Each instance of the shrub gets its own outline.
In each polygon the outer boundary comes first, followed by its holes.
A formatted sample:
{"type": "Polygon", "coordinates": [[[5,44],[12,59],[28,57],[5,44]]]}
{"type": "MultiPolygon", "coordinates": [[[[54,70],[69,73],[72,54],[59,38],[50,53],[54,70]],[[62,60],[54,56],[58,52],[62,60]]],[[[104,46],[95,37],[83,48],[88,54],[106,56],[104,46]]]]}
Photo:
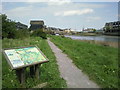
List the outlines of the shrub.
{"type": "Polygon", "coordinates": [[[16,35],[15,39],[16,38],[19,39],[17,38],[23,39],[31,36],[30,35],[30,34],[28,30],[19,30],[17,31],[16,31],[15,37],[16,35]]]}
{"type": "Polygon", "coordinates": [[[35,30],[31,35],[32,36],[38,36],[44,39],[47,39],[47,36],[45,32],[43,32],[43,29],[37,29],[39,30],[35,30]]]}

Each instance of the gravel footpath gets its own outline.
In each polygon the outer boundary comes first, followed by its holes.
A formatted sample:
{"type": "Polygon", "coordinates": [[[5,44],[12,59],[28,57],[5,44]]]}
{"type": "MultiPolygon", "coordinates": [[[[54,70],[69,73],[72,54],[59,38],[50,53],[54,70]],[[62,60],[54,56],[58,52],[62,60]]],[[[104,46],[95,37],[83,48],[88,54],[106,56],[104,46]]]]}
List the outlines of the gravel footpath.
{"type": "Polygon", "coordinates": [[[99,86],[92,81],[88,79],[90,78],[86,75],[72,63],[72,61],[69,57],[68,58],[66,54],[62,53],[62,51],[54,44],[48,39],[48,41],[47,39],[49,45],[54,53],[56,57],[57,63],[59,67],[60,74],[63,79],[66,80],[67,86],[69,88],[99,88],[99,86]]]}

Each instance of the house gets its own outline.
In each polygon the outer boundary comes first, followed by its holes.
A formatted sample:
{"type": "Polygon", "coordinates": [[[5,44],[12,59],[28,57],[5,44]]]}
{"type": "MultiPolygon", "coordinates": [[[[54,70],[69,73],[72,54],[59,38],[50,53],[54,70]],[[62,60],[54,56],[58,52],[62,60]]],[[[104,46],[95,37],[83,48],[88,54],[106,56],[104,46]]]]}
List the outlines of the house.
{"type": "Polygon", "coordinates": [[[71,30],[72,29],[64,29],[65,34],[70,34],[71,30]]]}
{"type": "Polygon", "coordinates": [[[86,28],[88,29],[83,29],[82,32],[90,33],[94,33],[95,29],[91,28],[86,28]]]}
{"type": "Polygon", "coordinates": [[[117,22],[110,22],[105,24],[104,29],[105,32],[116,32],[120,31],[120,30],[118,30],[120,27],[120,21],[115,21],[117,22]]]}
{"type": "Polygon", "coordinates": [[[23,29],[27,29],[28,27],[28,26],[19,22],[16,22],[15,25],[17,30],[23,29]]]}
{"type": "Polygon", "coordinates": [[[30,28],[28,29],[32,30],[35,30],[40,29],[44,27],[44,21],[40,20],[34,20],[30,21],[30,28]]]}
{"type": "Polygon", "coordinates": [[[104,34],[114,35],[118,35],[120,32],[120,21],[114,21],[116,22],[112,22],[106,23],[103,29],[104,29],[104,34]]]}

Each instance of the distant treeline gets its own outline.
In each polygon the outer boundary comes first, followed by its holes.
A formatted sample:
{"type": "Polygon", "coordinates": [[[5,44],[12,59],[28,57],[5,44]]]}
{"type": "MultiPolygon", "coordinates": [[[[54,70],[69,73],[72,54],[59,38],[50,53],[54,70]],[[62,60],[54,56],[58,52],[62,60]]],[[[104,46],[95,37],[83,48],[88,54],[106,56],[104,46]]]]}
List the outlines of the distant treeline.
{"type": "Polygon", "coordinates": [[[32,32],[28,29],[23,29],[17,30],[16,25],[15,26],[16,22],[11,20],[10,18],[9,20],[5,14],[1,14],[0,17],[2,20],[2,36],[1,34],[2,39],[6,38],[15,39],[19,39],[17,38],[23,39],[27,37],[34,36],[38,36],[44,39],[46,39],[46,33],[42,31],[44,30],[42,29],[35,30],[32,32]]]}

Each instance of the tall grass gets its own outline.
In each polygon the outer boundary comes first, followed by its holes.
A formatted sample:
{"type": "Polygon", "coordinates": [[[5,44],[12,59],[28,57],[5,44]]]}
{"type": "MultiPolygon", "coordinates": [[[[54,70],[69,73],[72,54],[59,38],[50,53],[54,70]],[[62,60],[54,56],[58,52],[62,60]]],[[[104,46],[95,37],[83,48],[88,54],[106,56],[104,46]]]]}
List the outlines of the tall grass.
{"type": "Polygon", "coordinates": [[[51,39],[51,41],[55,43],[58,47],[62,49],[64,53],[65,53],[72,59],[74,64],[90,77],[90,79],[95,81],[100,87],[105,88],[118,88],[118,50],[119,49],[106,46],[98,45],[92,43],[84,42],[76,40],[71,40],[73,39],[57,36],[52,36],[51,39]]]}
{"type": "MultiPolygon", "coordinates": [[[[0,90],[2,87],[2,60],[1,62],[2,58],[2,53],[0,53],[0,90]]],[[[0,52],[2,49],[2,40],[0,38],[0,52]]]]}
{"type": "MultiPolygon", "coordinates": [[[[66,87],[66,82],[61,77],[60,79],[60,74],[58,70],[58,67],[56,63],[55,57],[48,44],[46,40],[44,40],[39,37],[29,37],[31,38],[27,38],[23,40],[19,39],[3,39],[3,48],[7,48],[20,47],[33,45],[37,45],[41,50],[47,57],[49,60],[49,62],[47,63],[42,64],[42,66],[40,68],[40,79],[38,80],[34,79],[36,78],[31,78],[29,72],[29,68],[26,69],[26,83],[24,88],[31,88],[39,84],[47,82],[47,86],[46,84],[45,88],[59,88],[66,87]]],[[[21,88],[21,86],[18,80],[17,79],[15,72],[16,71],[12,71],[10,67],[6,61],[3,55],[2,57],[2,87],[5,88],[21,88]]]]}
{"type": "Polygon", "coordinates": [[[119,47],[119,43],[117,42],[112,42],[102,41],[90,40],[79,40],[82,41],[87,42],[95,44],[100,44],[101,45],[108,46],[112,47],[117,48],[119,47]]]}

